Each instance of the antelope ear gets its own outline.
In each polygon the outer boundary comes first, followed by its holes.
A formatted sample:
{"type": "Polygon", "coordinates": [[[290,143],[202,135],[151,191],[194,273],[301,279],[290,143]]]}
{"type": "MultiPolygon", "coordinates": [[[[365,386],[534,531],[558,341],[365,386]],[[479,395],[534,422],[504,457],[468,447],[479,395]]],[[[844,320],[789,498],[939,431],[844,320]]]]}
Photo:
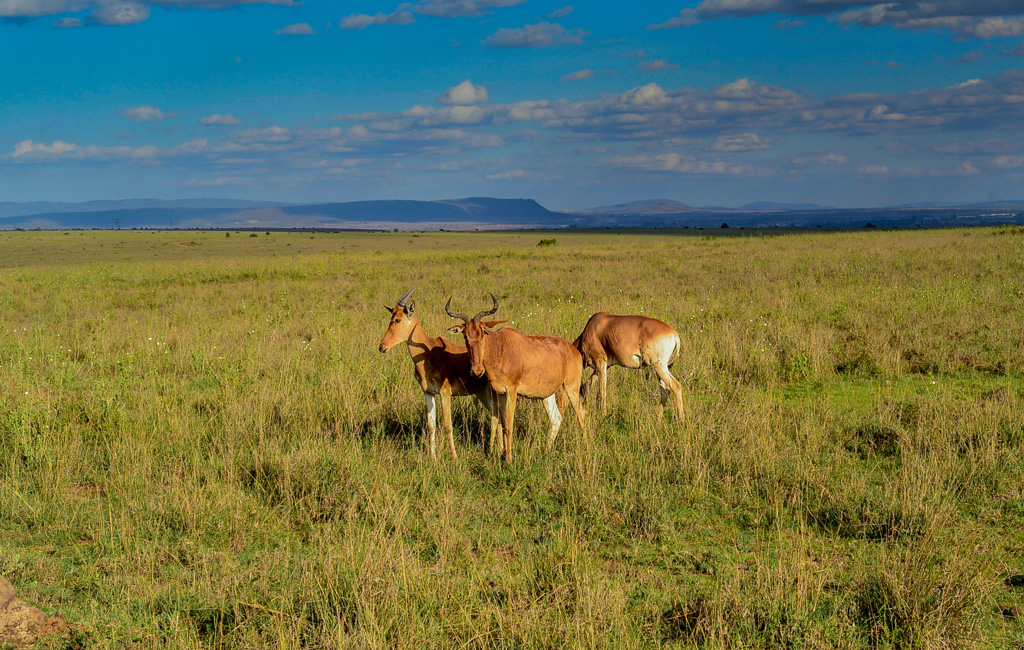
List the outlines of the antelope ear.
{"type": "Polygon", "coordinates": [[[488,321],[480,323],[487,329],[495,328],[496,326],[507,322],[507,319],[505,320],[488,321]]]}
{"type": "Polygon", "coordinates": [[[415,305],[415,301],[413,300],[413,301],[409,302],[405,309],[407,316],[407,317],[412,315],[414,311],[415,305]]]}
{"type": "Polygon", "coordinates": [[[393,308],[385,305],[384,307],[386,311],[390,314],[394,313],[393,312],[393,308]]]}
{"type": "Polygon", "coordinates": [[[460,324],[450,327],[447,331],[451,334],[456,335],[462,333],[465,326],[464,324],[460,324]]]}

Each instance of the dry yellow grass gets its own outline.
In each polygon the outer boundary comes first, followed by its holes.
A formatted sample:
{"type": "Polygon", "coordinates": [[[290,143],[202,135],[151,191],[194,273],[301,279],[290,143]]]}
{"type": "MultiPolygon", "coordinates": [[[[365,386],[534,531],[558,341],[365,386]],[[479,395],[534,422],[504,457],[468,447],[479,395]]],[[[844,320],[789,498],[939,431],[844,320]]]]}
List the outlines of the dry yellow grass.
{"type": "Polygon", "coordinates": [[[1024,232],[1018,228],[713,237],[684,233],[230,233],[0,233],[0,570],[29,601],[86,629],[52,645],[100,647],[715,647],[908,648],[1010,647],[1024,643],[1023,625],[1001,612],[1024,604],[1024,593],[1003,581],[1024,571],[1024,318],[1024,232]],[[430,460],[421,450],[422,402],[405,350],[376,353],[386,323],[381,308],[415,284],[418,312],[433,335],[449,326],[442,307],[450,293],[469,306],[497,294],[503,316],[525,332],[575,337],[593,311],[649,314],[677,328],[684,348],[674,371],[688,382],[692,419],[655,423],[656,385],[639,372],[610,372],[610,414],[585,435],[568,419],[553,453],[545,452],[545,416],[537,404],[517,412],[518,458],[507,467],[483,454],[484,414],[469,400],[455,400],[460,460],[430,460]]]}

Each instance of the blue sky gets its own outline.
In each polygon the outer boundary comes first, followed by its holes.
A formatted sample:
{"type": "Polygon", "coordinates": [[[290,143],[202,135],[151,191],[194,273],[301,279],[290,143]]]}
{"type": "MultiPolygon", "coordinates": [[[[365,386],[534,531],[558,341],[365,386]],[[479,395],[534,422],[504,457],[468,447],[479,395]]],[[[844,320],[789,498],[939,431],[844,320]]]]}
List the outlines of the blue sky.
{"type": "Polygon", "coordinates": [[[735,205],[761,200],[863,207],[923,201],[975,201],[1024,198],[1024,0],[937,0],[881,3],[856,0],[705,0],[634,3],[515,0],[324,1],[262,0],[0,0],[0,201],[221,197],[307,202],[395,198],[426,199],[483,196],[534,198],[551,209],[571,209],[648,198],[671,198],[695,205],[735,205]]]}

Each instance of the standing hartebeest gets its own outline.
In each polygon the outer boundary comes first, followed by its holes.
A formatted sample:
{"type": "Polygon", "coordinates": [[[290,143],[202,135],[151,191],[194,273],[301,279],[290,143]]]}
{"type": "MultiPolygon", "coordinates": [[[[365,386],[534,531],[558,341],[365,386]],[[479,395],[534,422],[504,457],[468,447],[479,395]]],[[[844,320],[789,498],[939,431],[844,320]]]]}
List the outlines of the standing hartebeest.
{"type": "Polygon", "coordinates": [[[607,414],[607,370],[609,365],[617,365],[629,368],[653,367],[658,379],[661,395],[659,422],[663,417],[664,407],[670,393],[674,395],[676,407],[680,420],[684,419],[683,396],[683,386],[674,378],[669,369],[677,358],[680,344],[678,333],[663,321],[643,316],[629,315],[614,315],[599,311],[591,317],[583,331],[574,343],[575,348],[582,354],[585,366],[593,368],[594,372],[589,378],[585,388],[589,388],[596,377],[600,379],[600,399],[603,416],[607,414]]]}
{"type": "Polygon", "coordinates": [[[440,397],[444,425],[447,433],[449,448],[453,458],[457,458],[453,437],[451,396],[473,395],[488,409],[491,420],[490,445],[492,449],[501,428],[496,413],[494,395],[485,379],[472,374],[470,370],[470,357],[466,348],[441,337],[435,338],[428,336],[415,313],[415,301],[409,302],[413,289],[409,289],[398,301],[394,307],[385,307],[391,317],[389,325],[378,348],[382,354],[401,342],[406,342],[414,364],[414,374],[424,394],[427,418],[428,447],[431,455],[435,457],[436,413],[436,397],[440,397]]]}
{"type": "Polygon", "coordinates": [[[507,326],[497,331],[492,328],[506,321],[480,321],[483,317],[495,314],[499,301],[492,295],[493,308],[484,310],[471,317],[450,311],[451,297],[444,307],[449,316],[463,320],[463,324],[452,327],[449,333],[463,333],[471,361],[471,372],[477,376],[485,376],[489,384],[496,394],[503,433],[503,457],[506,462],[510,461],[516,402],[519,396],[543,400],[544,406],[551,422],[548,443],[549,449],[556,439],[562,420],[558,396],[559,392],[571,403],[581,428],[585,431],[585,418],[579,398],[580,384],[582,377],[582,358],[579,352],[564,339],[552,336],[529,336],[507,326]]]}

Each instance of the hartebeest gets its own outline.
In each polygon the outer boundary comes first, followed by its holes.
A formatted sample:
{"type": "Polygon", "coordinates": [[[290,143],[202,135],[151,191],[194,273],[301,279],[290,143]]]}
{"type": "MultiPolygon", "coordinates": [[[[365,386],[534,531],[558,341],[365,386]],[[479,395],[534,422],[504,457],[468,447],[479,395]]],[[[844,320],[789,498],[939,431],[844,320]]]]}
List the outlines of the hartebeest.
{"type": "Polygon", "coordinates": [[[398,301],[394,307],[385,307],[390,316],[389,325],[378,348],[382,354],[399,343],[406,343],[413,361],[415,378],[423,391],[426,405],[428,447],[431,455],[435,456],[436,416],[436,400],[440,397],[444,425],[447,433],[449,449],[453,458],[457,458],[453,435],[451,397],[469,395],[476,397],[488,410],[491,420],[490,445],[492,449],[500,430],[494,395],[485,378],[473,375],[470,368],[470,357],[466,348],[441,337],[435,338],[428,335],[415,314],[415,301],[408,301],[414,289],[409,289],[398,301]]]}
{"type": "Polygon", "coordinates": [[[570,343],[559,337],[526,335],[511,327],[495,330],[503,321],[480,321],[483,317],[495,314],[499,301],[492,295],[493,308],[478,313],[472,317],[451,311],[451,297],[444,307],[449,316],[464,321],[448,330],[453,334],[462,333],[470,356],[472,374],[484,377],[497,395],[497,402],[503,434],[503,455],[505,462],[510,461],[516,402],[518,397],[542,399],[551,423],[547,447],[553,446],[562,421],[559,393],[571,403],[581,428],[585,431],[585,418],[579,396],[582,373],[582,356],[570,343]]]}
{"type": "Polygon", "coordinates": [[[684,417],[682,384],[674,378],[669,369],[677,358],[680,344],[678,333],[671,327],[658,319],[633,315],[614,315],[599,311],[593,315],[574,344],[583,357],[584,366],[594,369],[586,384],[584,394],[597,377],[600,381],[600,397],[602,414],[607,415],[607,368],[615,365],[631,368],[653,367],[658,379],[661,396],[659,415],[659,422],[663,417],[664,407],[670,393],[675,397],[675,405],[681,421],[684,417]]]}

